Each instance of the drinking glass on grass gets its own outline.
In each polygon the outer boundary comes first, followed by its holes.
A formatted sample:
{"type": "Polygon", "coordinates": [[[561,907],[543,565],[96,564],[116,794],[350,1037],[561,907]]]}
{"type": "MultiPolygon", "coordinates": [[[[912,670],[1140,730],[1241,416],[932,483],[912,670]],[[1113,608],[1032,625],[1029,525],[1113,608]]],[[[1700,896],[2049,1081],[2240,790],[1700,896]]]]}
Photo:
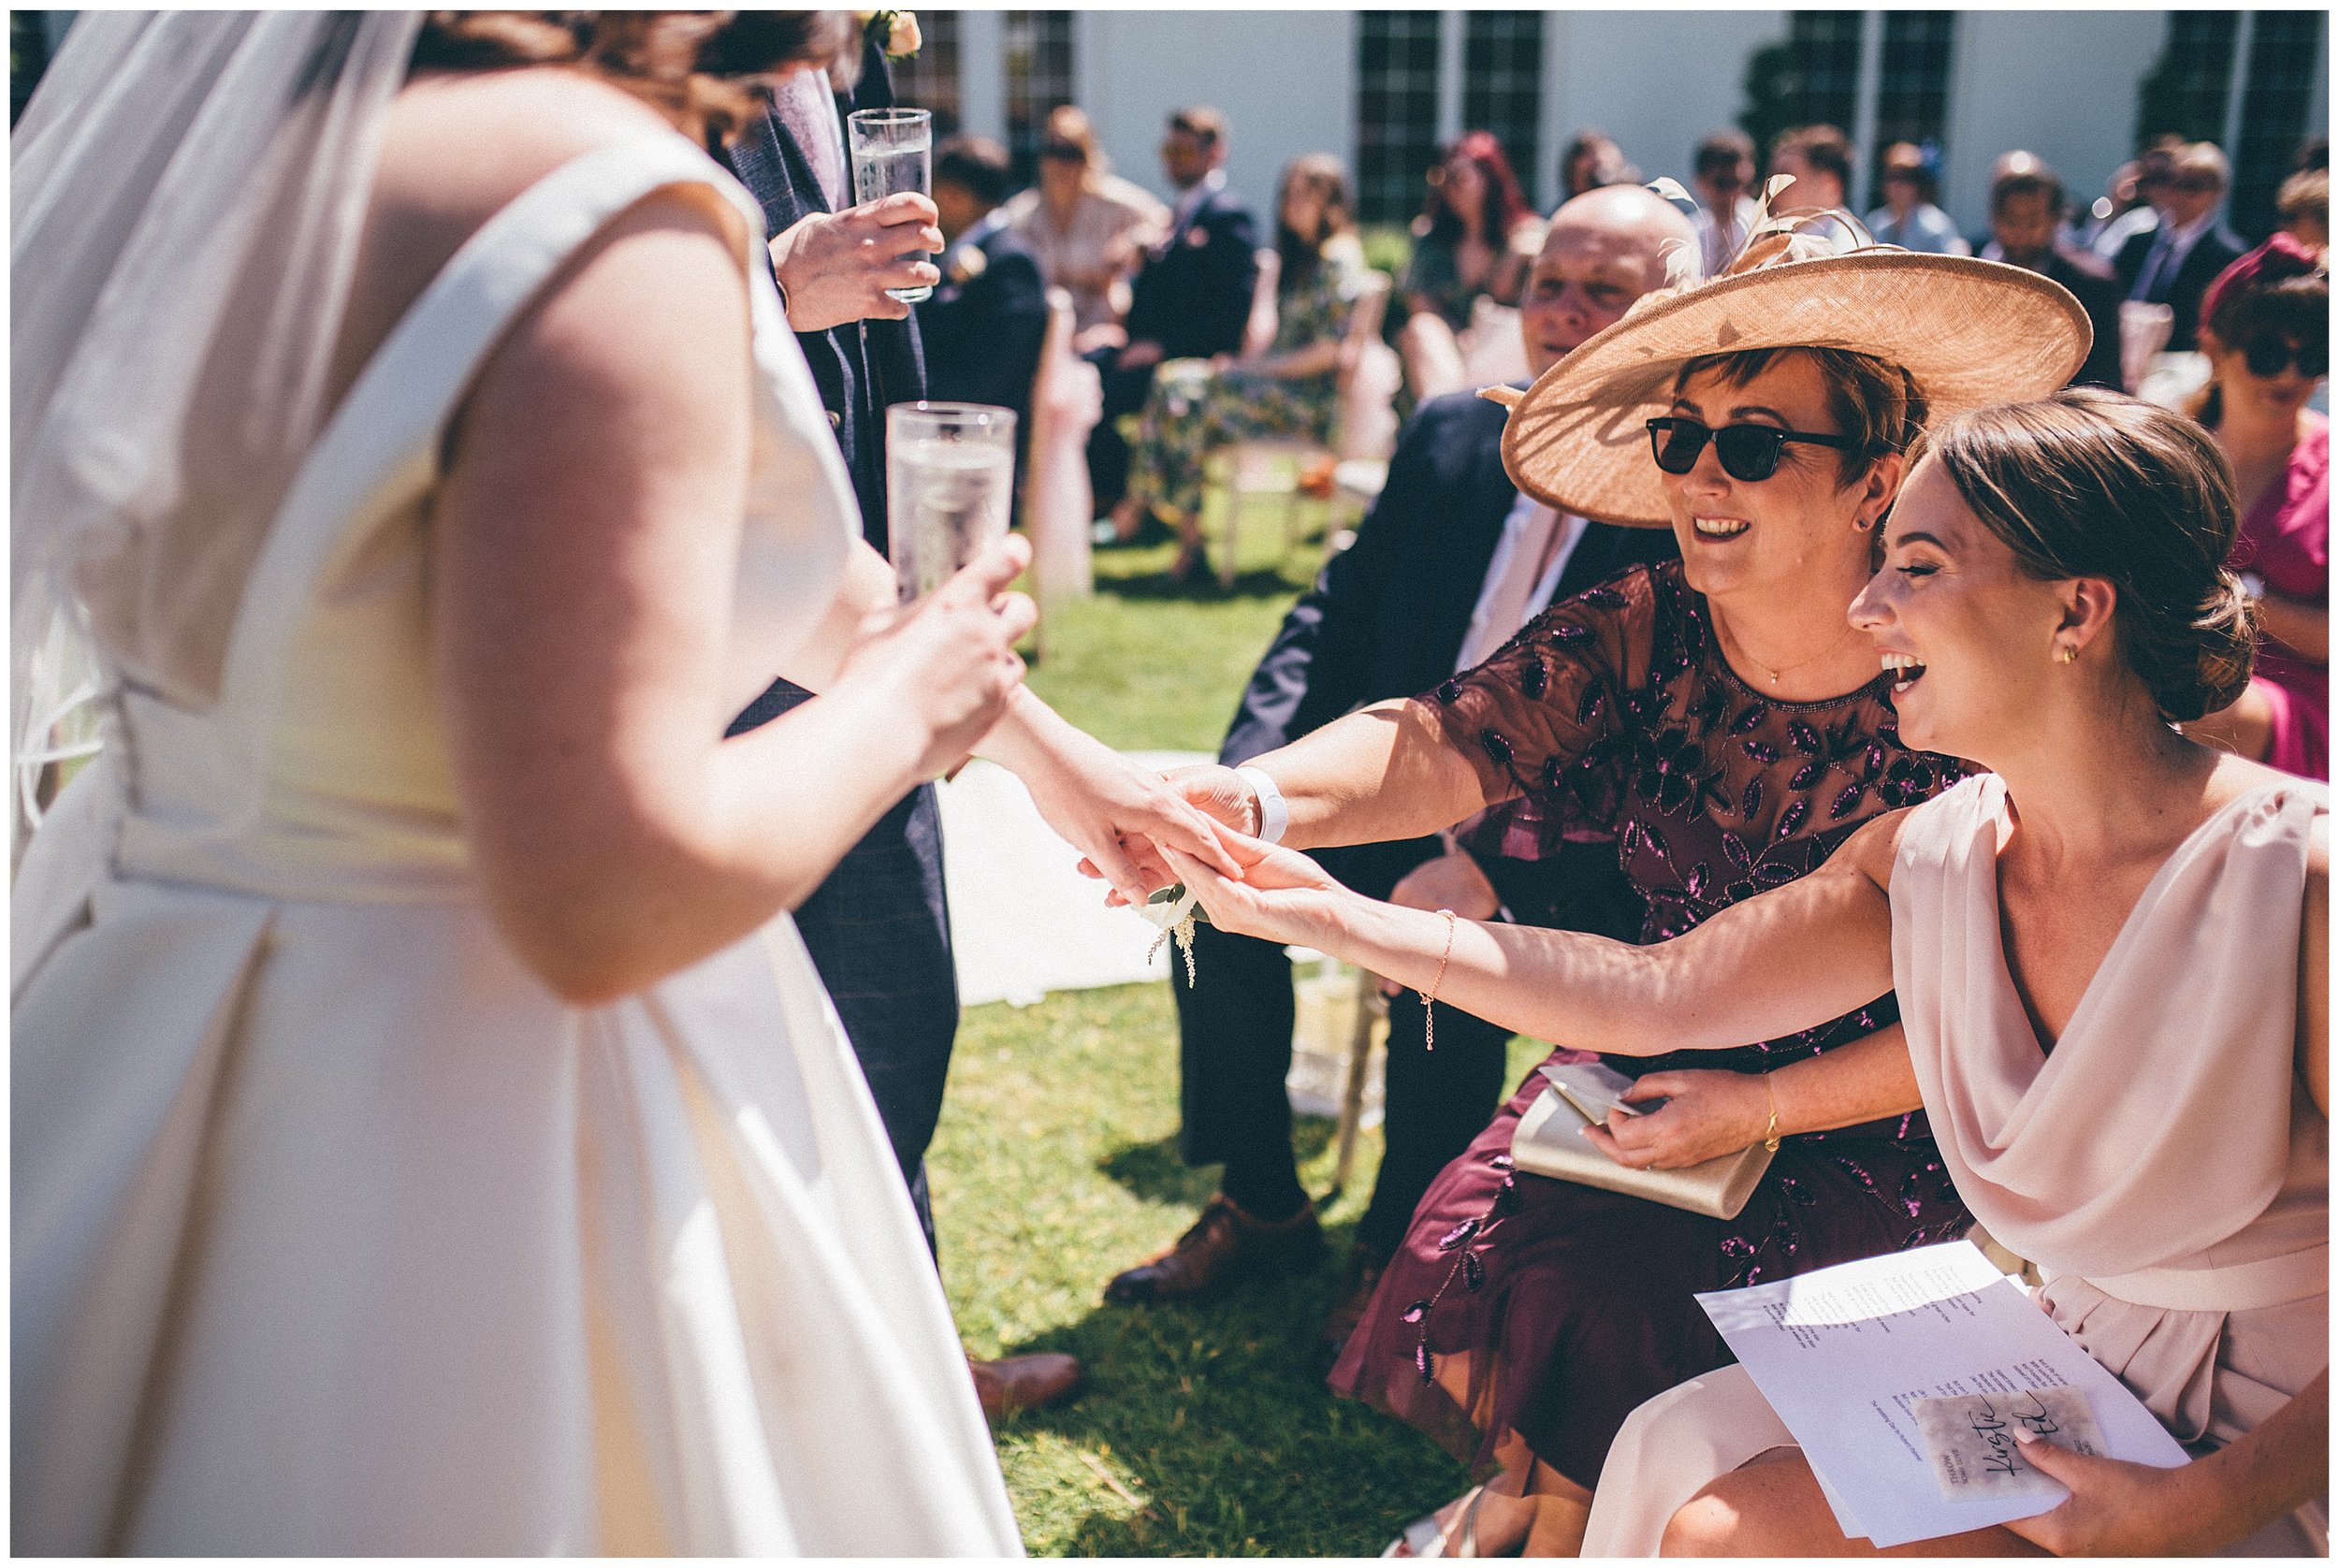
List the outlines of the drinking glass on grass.
{"type": "Polygon", "coordinates": [[[941,586],[988,544],[1007,535],[1014,482],[1016,415],[1009,409],[979,404],[922,401],[891,406],[887,415],[887,479],[889,544],[902,603],[910,603],[941,586]]]}
{"type": "MultiPolygon", "coordinates": [[[[904,191],[931,196],[932,119],[928,110],[912,109],[875,109],[851,111],[846,119],[855,201],[864,205],[904,191]]],[[[931,297],[930,285],[886,290],[892,298],[913,304],[931,297]]],[[[900,260],[923,260],[928,252],[905,252],[900,260]]]]}

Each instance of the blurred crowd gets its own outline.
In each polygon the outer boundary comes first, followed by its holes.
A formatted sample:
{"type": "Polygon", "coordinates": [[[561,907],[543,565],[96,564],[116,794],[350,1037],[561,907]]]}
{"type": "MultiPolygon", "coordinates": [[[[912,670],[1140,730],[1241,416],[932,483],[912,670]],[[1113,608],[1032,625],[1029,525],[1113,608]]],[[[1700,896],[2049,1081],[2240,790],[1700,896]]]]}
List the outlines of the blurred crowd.
{"type": "MultiPolygon", "coordinates": [[[[998,403],[1024,413],[1048,320],[1045,291],[1062,289],[1071,305],[1069,351],[1098,369],[1104,407],[1087,440],[1086,461],[1098,544],[1179,540],[1174,578],[1205,576],[1199,519],[1210,456],[1254,440],[1318,452],[1310,481],[1324,490],[1336,457],[1385,458],[1398,414],[1455,390],[1524,380],[1519,306],[1547,228],[1497,136],[1478,129],[1460,137],[1431,167],[1397,277],[1366,268],[1346,169],[1331,154],[1308,154],[1286,168],[1267,230],[1225,178],[1231,129],[1220,111],[1198,105],[1170,117],[1159,152],[1175,210],[1111,170],[1084,112],[1066,105],[1048,115],[1036,185],[1011,196],[1007,151],[984,137],[955,136],[937,150],[934,185],[947,237],[942,290],[919,312],[934,395],[998,403]]],[[[2074,383],[2124,389],[2173,404],[2196,399],[2214,376],[2197,341],[2201,302],[2213,281],[2248,248],[2223,215],[2233,171],[2217,146],[2166,135],[2150,139],[2091,202],[2034,152],[2011,149],[1991,165],[1987,229],[1965,236],[1939,204],[1942,158],[1934,144],[1894,143],[1878,161],[1879,203],[1857,220],[1876,242],[1915,252],[2008,262],[2052,278],[2083,304],[2095,336],[2074,383]]],[[[1701,138],[1677,194],[1693,230],[1695,272],[1712,278],[1729,269],[1765,214],[1817,209],[1851,217],[1855,150],[1839,127],[1790,127],[1762,148],[1736,128],[1701,138]]],[[[2281,231],[2319,257],[2328,237],[2327,143],[2303,145],[2276,199],[2281,231]]],[[[1612,137],[1589,127],[1569,139],[1556,165],[1562,200],[1645,177],[1612,137]]]]}

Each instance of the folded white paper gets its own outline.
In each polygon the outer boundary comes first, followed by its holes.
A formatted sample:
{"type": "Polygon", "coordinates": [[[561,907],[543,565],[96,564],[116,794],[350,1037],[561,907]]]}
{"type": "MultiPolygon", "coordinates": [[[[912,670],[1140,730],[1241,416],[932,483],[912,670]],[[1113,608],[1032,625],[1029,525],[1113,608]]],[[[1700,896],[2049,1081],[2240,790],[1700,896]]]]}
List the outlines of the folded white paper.
{"type": "Polygon", "coordinates": [[[1858,1261],[1740,1290],[1700,1295],[1699,1301],[1809,1460],[1847,1537],[1867,1537],[1880,1549],[2031,1517],[2059,1505],[2067,1491],[2026,1464],[1992,1471],[1998,1414],[2021,1419],[2049,1440],[2163,1468],[2185,1464],[2189,1458],[2144,1406],[1969,1242],[1961,1241],[1858,1261]],[[1944,1466],[1939,1450],[1961,1422],[1972,1443],[1944,1466]],[[1949,1471],[1969,1475],[1971,1484],[1945,1484],[1949,1471]]]}

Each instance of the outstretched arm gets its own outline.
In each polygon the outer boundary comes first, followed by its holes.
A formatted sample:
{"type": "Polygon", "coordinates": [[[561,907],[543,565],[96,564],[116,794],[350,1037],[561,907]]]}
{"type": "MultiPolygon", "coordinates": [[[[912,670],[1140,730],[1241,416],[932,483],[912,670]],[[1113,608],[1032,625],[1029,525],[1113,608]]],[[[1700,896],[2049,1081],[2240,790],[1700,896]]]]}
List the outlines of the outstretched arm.
{"type": "MultiPolygon", "coordinates": [[[[1175,880],[1153,846],[1170,842],[1232,873],[1236,865],[1218,846],[1212,821],[1158,774],[1128,761],[1063,719],[1027,688],[1018,685],[998,721],[975,748],[975,753],[1006,768],[1024,782],[1050,827],[1074,846],[1126,902],[1140,903],[1150,892],[1175,880]]],[[[815,634],[781,674],[809,690],[824,691],[866,626],[893,611],[898,588],[893,568],[865,543],[855,542],[844,588],[815,634]]]]}
{"type": "Polygon", "coordinates": [[[1892,988],[1889,873],[1901,813],[1867,823],[1818,871],[1723,911],[1681,938],[1644,948],[1578,933],[1482,923],[1370,900],[1341,887],[1303,856],[1260,844],[1234,842],[1245,878],[1237,883],[1173,849],[1169,858],[1217,925],[1232,931],[1315,948],[1519,1033],[1558,1043],[1640,1056],[1681,1049],[1723,1049],[1780,1036],[1839,1016],[1892,988]]]}

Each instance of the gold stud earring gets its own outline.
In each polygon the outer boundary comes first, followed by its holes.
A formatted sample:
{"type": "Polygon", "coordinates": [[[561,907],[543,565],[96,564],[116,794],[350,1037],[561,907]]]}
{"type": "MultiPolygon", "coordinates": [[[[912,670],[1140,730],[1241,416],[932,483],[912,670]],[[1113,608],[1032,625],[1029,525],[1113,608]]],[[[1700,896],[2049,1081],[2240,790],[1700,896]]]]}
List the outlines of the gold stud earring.
{"type": "Polygon", "coordinates": [[[2078,651],[2075,646],[2067,644],[2057,646],[2060,661],[2067,664],[2076,661],[2078,651]]]}

